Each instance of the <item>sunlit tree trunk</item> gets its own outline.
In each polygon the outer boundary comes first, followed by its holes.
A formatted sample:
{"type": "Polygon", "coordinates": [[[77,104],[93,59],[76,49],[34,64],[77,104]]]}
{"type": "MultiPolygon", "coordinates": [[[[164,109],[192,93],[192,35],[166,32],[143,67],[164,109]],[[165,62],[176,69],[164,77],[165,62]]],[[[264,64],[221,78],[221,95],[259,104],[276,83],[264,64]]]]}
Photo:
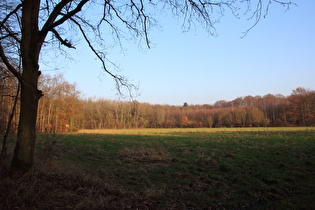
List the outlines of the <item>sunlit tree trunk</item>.
{"type": "MultiPolygon", "coordinates": [[[[22,84],[21,89],[21,103],[19,124],[17,140],[13,158],[11,165],[11,169],[15,170],[16,169],[26,171],[33,165],[34,148],[36,133],[36,120],[38,105],[38,101],[41,96],[41,92],[37,88],[37,79],[34,79],[33,72],[37,73],[36,70],[37,68],[34,66],[29,66],[30,70],[30,74],[24,73],[23,76],[25,80],[31,82],[27,84],[22,84]]],[[[24,68],[24,72],[27,72],[26,68],[24,68]]]]}

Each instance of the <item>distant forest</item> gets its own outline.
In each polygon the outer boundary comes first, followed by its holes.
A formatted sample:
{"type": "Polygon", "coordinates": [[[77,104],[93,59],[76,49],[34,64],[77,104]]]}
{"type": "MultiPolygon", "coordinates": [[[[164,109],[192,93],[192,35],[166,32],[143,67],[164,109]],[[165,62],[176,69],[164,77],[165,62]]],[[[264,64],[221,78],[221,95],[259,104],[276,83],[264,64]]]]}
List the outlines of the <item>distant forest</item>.
{"type": "MultiPolygon", "coordinates": [[[[200,127],[241,127],[282,126],[315,126],[315,91],[303,88],[297,88],[288,96],[267,94],[263,96],[251,96],[239,97],[231,101],[220,100],[212,105],[191,105],[183,102],[183,106],[160,105],[156,105],[134,101],[130,102],[91,98],[82,100],[80,91],[77,89],[75,84],[71,84],[65,80],[61,74],[55,76],[41,75],[40,88],[45,95],[40,99],[37,123],[37,130],[41,133],[49,133],[72,132],[82,129],[99,129],[114,128],[118,129],[127,128],[168,128],[191,127],[195,128],[200,127]]],[[[17,91],[17,80],[2,68],[0,74],[0,133],[4,133],[17,91]]],[[[16,132],[18,121],[19,104],[17,104],[17,108],[12,121],[12,132],[16,132]]]]}

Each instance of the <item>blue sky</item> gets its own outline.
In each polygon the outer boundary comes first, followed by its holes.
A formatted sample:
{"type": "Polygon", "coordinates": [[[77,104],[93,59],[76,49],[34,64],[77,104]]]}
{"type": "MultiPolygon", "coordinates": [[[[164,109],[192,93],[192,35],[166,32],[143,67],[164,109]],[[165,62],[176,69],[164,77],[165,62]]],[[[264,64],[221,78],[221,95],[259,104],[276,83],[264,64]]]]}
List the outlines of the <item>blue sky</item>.
{"type": "MultiPolygon", "coordinates": [[[[147,49],[136,42],[122,41],[123,49],[117,47],[110,49],[109,59],[119,66],[119,73],[129,78],[131,82],[139,87],[139,96],[134,99],[140,102],[147,102],[153,104],[161,104],[182,105],[185,101],[189,104],[212,104],[219,100],[232,100],[238,97],[250,95],[280,94],[289,95],[294,88],[301,87],[315,89],[315,1],[309,0],[300,0],[297,7],[293,6],[286,13],[284,8],[276,5],[272,6],[267,17],[262,19],[256,27],[252,29],[246,37],[241,39],[242,33],[251,26],[252,22],[246,20],[246,18],[238,19],[228,16],[222,17],[220,22],[216,26],[218,36],[209,36],[203,29],[198,27],[184,34],[181,30],[181,22],[171,16],[166,16],[159,20],[160,29],[152,29],[150,33],[153,48],[147,49]]],[[[62,73],[69,82],[77,84],[78,89],[82,91],[83,97],[101,97],[114,100],[121,98],[116,95],[115,86],[113,80],[101,70],[101,66],[85,45],[78,45],[72,56],[72,61],[63,60],[63,64],[53,64],[58,67],[58,71],[46,71],[46,73],[62,73]]],[[[49,70],[52,66],[41,65],[45,70],[49,70]]]]}

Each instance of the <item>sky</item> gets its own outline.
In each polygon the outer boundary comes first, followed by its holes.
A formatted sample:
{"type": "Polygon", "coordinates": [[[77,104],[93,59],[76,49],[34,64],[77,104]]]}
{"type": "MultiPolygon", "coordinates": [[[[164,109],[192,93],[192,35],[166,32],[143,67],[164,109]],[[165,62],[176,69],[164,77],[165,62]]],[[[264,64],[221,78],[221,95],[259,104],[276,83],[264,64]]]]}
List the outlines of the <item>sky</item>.
{"type": "Polygon", "coordinates": [[[67,81],[71,83],[76,83],[77,87],[82,93],[83,98],[91,97],[115,100],[135,100],[155,104],[183,105],[185,101],[189,104],[213,104],[219,100],[232,100],[238,97],[274,94],[290,95],[292,91],[298,87],[302,87],[315,90],[315,1],[309,0],[296,0],[298,6],[291,6],[289,10],[277,5],[273,5],[266,18],[262,18],[258,24],[250,31],[246,37],[242,38],[243,32],[250,28],[253,22],[243,18],[237,19],[228,15],[221,18],[219,23],[215,25],[218,35],[212,37],[201,27],[197,27],[188,32],[181,32],[181,21],[169,15],[158,19],[160,27],[150,31],[151,49],[147,49],[144,45],[139,45],[137,41],[128,41],[122,42],[123,48],[118,46],[109,49],[108,58],[118,66],[118,73],[127,77],[132,84],[138,86],[139,90],[135,93],[133,98],[123,98],[117,94],[114,81],[101,69],[101,65],[85,45],[80,43],[69,61],[65,57],[61,62],[47,65],[42,63],[43,72],[50,74],[62,73],[67,81]]]}

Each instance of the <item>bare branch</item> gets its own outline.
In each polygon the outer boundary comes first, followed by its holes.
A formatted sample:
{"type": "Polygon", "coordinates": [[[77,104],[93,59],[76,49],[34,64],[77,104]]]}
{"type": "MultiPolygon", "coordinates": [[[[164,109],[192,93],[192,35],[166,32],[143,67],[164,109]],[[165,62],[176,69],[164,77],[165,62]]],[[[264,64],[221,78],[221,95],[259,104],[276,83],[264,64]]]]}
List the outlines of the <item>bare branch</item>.
{"type": "Polygon", "coordinates": [[[255,20],[252,26],[244,32],[243,31],[243,36],[240,38],[244,38],[260,21],[262,16],[263,17],[266,18],[267,14],[268,15],[271,4],[274,2],[284,7],[286,7],[286,11],[289,10],[289,9],[291,5],[295,5],[296,7],[296,4],[290,1],[286,1],[273,0],[269,0],[264,10],[263,7],[263,0],[258,0],[256,8],[249,20],[254,19],[256,19],[255,20]]]}
{"type": "Polygon", "coordinates": [[[5,39],[9,37],[12,37],[17,35],[19,34],[16,33],[12,34],[8,34],[4,36],[0,37],[0,41],[5,39]]]}
{"type": "Polygon", "coordinates": [[[13,10],[4,18],[2,22],[0,22],[0,28],[3,26],[10,17],[10,16],[14,14],[21,8],[22,4],[23,3],[19,4],[18,4],[14,10],[13,10]]]}
{"type": "MultiPolygon", "coordinates": [[[[57,4],[54,8],[44,25],[41,31],[42,33],[46,33],[52,28],[53,28],[52,26],[57,17],[59,16],[61,11],[65,6],[66,5],[70,2],[72,1],[70,0],[63,0],[57,4]]],[[[48,3],[47,4],[48,6],[48,3]]]]}
{"type": "Polygon", "coordinates": [[[111,10],[114,11],[114,12],[116,16],[121,22],[125,24],[127,28],[132,30],[133,31],[138,35],[139,33],[139,29],[131,25],[130,22],[126,21],[120,14],[120,13],[112,4],[108,4],[111,10]]]}
{"type": "Polygon", "coordinates": [[[69,48],[77,49],[66,39],[63,39],[60,35],[55,29],[51,29],[50,31],[52,31],[56,37],[61,43],[62,44],[69,48]]]}
{"type": "Polygon", "coordinates": [[[4,36],[7,37],[11,37],[16,41],[19,43],[22,41],[17,37],[18,33],[16,33],[12,32],[9,28],[4,25],[2,27],[7,33],[8,31],[8,35],[4,36]]]}
{"type": "Polygon", "coordinates": [[[99,60],[102,64],[103,70],[111,76],[114,80],[116,84],[116,88],[120,95],[122,95],[121,87],[126,87],[131,95],[131,89],[136,87],[133,85],[129,84],[126,78],[120,75],[116,75],[112,73],[112,72],[108,70],[105,61],[106,57],[105,59],[104,53],[97,51],[92,44],[79,22],[77,22],[74,18],[70,18],[71,21],[77,25],[84,38],[84,39],[87,43],[89,47],[99,60]]]}
{"type": "Polygon", "coordinates": [[[5,55],[1,42],[0,44],[0,58],[1,58],[3,62],[11,73],[22,83],[23,83],[22,75],[19,72],[15,67],[11,65],[11,64],[8,60],[6,55],[5,55]]]}
{"type": "Polygon", "coordinates": [[[46,33],[57,26],[61,25],[62,24],[66,21],[68,20],[77,13],[81,11],[82,7],[90,0],[81,0],[78,4],[76,8],[64,15],[59,20],[55,21],[58,16],[59,16],[62,9],[70,2],[72,2],[72,0],[63,0],[58,4],[57,4],[46,22],[41,31],[42,33],[46,33]]]}
{"type": "Polygon", "coordinates": [[[138,15],[137,13],[137,19],[141,19],[142,25],[143,30],[146,42],[147,47],[150,49],[150,43],[148,35],[148,23],[149,23],[148,21],[149,17],[145,14],[144,9],[144,7],[143,0],[140,0],[140,8],[135,4],[133,0],[131,0],[132,5],[131,8],[133,8],[134,7],[137,11],[138,15]]]}

